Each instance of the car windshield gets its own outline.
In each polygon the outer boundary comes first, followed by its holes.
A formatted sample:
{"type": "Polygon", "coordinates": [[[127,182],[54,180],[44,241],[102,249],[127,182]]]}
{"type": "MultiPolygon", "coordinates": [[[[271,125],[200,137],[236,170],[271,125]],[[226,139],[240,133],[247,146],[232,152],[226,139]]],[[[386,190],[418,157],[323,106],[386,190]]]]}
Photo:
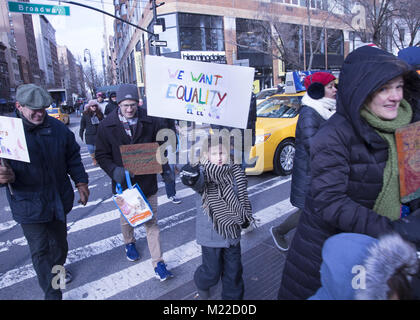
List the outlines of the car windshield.
{"type": "Polygon", "coordinates": [[[58,108],[47,108],[46,111],[48,114],[53,114],[58,113],[58,108]]]}
{"type": "Polygon", "coordinates": [[[289,96],[285,96],[283,97],[276,97],[270,98],[264,101],[258,105],[257,110],[257,117],[274,118],[292,118],[298,115],[302,97],[300,96],[293,97],[289,96]]]}
{"type": "Polygon", "coordinates": [[[259,92],[256,96],[256,99],[259,100],[266,99],[266,98],[271,96],[276,93],[277,89],[273,89],[271,90],[263,90],[259,92]]]}

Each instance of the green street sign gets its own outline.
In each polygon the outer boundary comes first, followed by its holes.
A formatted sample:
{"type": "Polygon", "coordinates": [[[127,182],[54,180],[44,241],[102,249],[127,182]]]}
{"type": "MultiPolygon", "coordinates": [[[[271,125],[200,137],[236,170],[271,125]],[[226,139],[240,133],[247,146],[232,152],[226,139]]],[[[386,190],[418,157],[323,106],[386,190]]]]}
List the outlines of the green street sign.
{"type": "Polygon", "coordinates": [[[23,2],[16,2],[8,1],[9,11],[12,12],[27,14],[39,14],[46,15],[44,14],[55,15],[61,15],[70,16],[70,6],[62,6],[50,5],[38,4],[23,2]]]}

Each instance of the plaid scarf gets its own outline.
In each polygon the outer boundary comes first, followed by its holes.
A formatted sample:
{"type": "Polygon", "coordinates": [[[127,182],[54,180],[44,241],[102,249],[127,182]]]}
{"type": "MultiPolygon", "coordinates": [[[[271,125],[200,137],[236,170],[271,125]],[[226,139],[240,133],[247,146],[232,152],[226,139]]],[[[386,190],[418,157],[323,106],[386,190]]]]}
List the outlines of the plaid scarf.
{"type": "Polygon", "coordinates": [[[135,128],[136,123],[137,124],[138,119],[139,118],[135,117],[131,119],[127,119],[121,112],[121,109],[118,109],[118,113],[119,119],[120,120],[127,135],[131,138],[132,138],[133,134],[131,131],[130,126],[133,126],[133,132],[135,128]]]}
{"type": "Polygon", "coordinates": [[[226,239],[235,239],[240,236],[241,226],[247,222],[251,223],[255,221],[252,215],[252,208],[248,197],[247,188],[247,180],[243,169],[238,165],[234,164],[221,166],[213,164],[206,160],[203,164],[204,173],[206,181],[202,197],[202,201],[203,209],[213,222],[213,226],[217,233],[226,239]],[[237,189],[237,193],[233,190],[234,180],[236,183],[237,189]]]}

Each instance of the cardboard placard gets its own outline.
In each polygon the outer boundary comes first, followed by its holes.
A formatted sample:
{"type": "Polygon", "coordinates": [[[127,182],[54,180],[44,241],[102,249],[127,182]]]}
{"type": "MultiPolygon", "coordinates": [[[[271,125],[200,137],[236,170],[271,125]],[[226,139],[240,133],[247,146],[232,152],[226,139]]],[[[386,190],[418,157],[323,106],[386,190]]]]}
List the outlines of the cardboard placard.
{"type": "Polygon", "coordinates": [[[407,126],[397,129],[395,134],[397,147],[400,182],[400,194],[402,203],[406,203],[415,199],[420,198],[420,121],[419,121],[407,126]]]}
{"type": "Polygon", "coordinates": [[[148,105],[148,115],[153,116],[203,123],[215,124],[238,128],[246,128],[253,85],[254,68],[213,63],[202,62],[147,55],[146,60],[146,93],[148,105]]]}
{"type": "Polygon", "coordinates": [[[26,162],[30,162],[23,125],[22,119],[2,116],[0,116],[0,158],[22,161],[26,162]]]}
{"type": "Polygon", "coordinates": [[[124,145],[120,146],[120,150],[122,158],[124,168],[134,175],[140,175],[162,173],[162,165],[158,161],[157,157],[158,153],[157,151],[159,147],[158,143],[154,142],[155,143],[144,143],[140,144],[124,145]]]}

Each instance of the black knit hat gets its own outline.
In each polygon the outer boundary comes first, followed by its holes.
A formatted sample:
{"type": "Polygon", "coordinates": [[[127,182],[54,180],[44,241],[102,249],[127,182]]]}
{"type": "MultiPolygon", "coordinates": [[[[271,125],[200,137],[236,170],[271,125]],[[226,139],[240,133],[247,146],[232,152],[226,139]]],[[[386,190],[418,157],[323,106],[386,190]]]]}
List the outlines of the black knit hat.
{"type": "Polygon", "coordinates": [[[125,100],[134,100],[138,102],[139,100],[138,90],[136,86],[132,84],[123,84],[119,86],[119,87],[116,94],[118,104],[125,100]]]}

